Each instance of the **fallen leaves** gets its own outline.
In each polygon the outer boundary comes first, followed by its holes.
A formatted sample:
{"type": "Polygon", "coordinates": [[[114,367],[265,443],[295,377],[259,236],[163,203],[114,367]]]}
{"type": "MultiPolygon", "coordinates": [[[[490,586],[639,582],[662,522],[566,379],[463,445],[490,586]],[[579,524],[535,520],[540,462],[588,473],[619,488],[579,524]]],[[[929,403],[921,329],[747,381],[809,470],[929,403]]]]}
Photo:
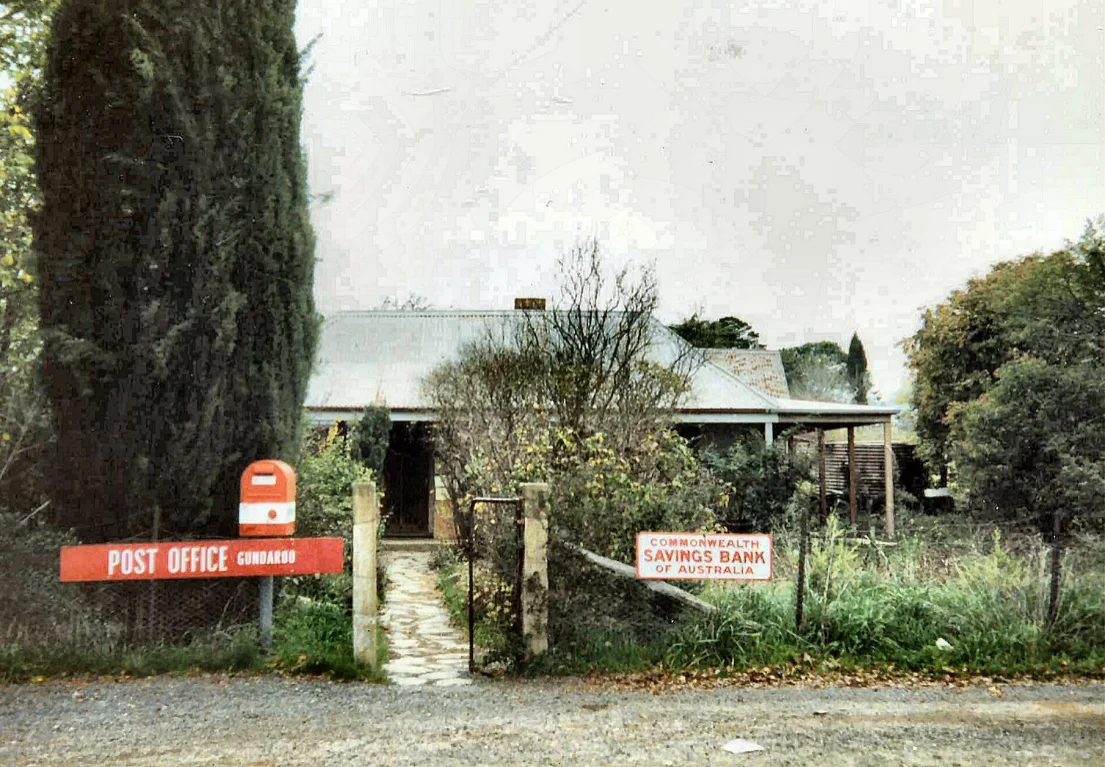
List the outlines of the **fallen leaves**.
{"type": "MultiPolygon", "coordinates": [[[[831,661],[816,663],[803,658],[803,663],[740,670],[729,668],[713,668],[698,670],[674,670],[659,666],[644,671],[615,674],[592,673],[578,679],[583,689],[603,691],[640,691],[658,695],[684,691],[726,688],[762,689],[784,687],[822,688],[835,687],[908,689],[940,687],[949,688],[985,687],[995,697],[1003,695],[998,685],[1032,684],[1041,681],[1028,675],[1016,674],[1005,678],[965,673],[951,669],[929,672],[909,671],[895,668],[893,664],[856,669],[842,669],[839,663],[831,661]]],[[[1101,680],[1087,677],[1072,676],[1054,678],[1047,681],[1068,684],[1096,684],[1101,680]]],[[[823,715],[827,712],[817,711],[813,715],[823,715]]]]}

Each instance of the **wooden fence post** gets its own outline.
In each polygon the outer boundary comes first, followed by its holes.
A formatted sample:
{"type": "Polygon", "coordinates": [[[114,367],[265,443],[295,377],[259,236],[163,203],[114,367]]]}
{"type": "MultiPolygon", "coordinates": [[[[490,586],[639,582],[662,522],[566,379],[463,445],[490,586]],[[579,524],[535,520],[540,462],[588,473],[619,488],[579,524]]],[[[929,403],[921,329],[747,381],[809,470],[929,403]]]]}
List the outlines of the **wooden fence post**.
{"type": "Polygon", "coordinates": [[[548,561],[547,557],[549,486],[543,483],[525,483],[521,485],[523,503],[524,525],[524,554],[521,590],[522,630],[527,652],[531,658],[548,650],[548,561]]]}
{"type": "Polygon", "coordinates": [[[1049,630],[1054,627],[1058,619],[1061,571],[1062,545],[1062,516],[1060,511],[1053,511],[1053,527],[1051,539],[1049,596],[1048,605],[1048,615],[1047,622],[1049,630]]]}
{"type": "Polygon", "coordinates": [[[379,514],[375,482],[355,483],[353,490],[353,644],[355,659],[373,669],[377,667],[377,537],[379,514]]]}

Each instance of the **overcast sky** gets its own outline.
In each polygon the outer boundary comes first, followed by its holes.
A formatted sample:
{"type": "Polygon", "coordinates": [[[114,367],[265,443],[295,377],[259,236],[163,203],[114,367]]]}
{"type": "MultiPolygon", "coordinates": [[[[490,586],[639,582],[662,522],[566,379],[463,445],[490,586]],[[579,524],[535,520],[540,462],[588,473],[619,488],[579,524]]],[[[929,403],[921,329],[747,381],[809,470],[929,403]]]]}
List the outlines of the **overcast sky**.
{"type": "Polygon", "coordinates": [[[733,314],[750,322],[771,348],[818,340],[847,342],[854,329],[864,339],[877,388],[892,398],[907,380],[899,341],[918,327],[920,311],[995,262],[1078,239],[1087,218],[1105,211],[1105,4],[1100,0],[725,2],[682,0],[572,0],[526,4],[505,0],[299,0],[298,34],[304,43],[319,35],[305,96],[304,133],[312,192],[332,198],[312,207],[319,248],[315,295],[321,312],[374,307],[386,298],[418,294],[441,308],[510,308],[514,296],[553,296],[556,257],[580,235],[596,234],[614,259],[656,264],[663,320],[675,321],[697,310],[710,318],[733,314]]]}

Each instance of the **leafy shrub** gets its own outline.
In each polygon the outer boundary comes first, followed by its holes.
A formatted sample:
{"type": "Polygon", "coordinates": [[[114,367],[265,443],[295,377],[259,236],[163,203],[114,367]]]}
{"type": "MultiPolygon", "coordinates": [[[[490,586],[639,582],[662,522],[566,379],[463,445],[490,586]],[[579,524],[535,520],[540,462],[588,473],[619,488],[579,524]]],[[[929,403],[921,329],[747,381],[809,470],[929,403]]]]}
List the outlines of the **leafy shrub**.
{"type": "Polygon", "coordinates": [[[353,457],[350,442],[338,436],[335,429],[325,437],[310,433],[304,440],[296,469],[297,477],[297,533],[306,536],[338,536],[350,541],[352,536],[353,510],[352,496],[354,483],[373,481],[374,473],[353,457]]]}
{"type": "MultiPolygon", "coordinates": [[[[356,660],[353,654],[352,622],[347,612],[337,605],[319,602],[295,602],[282,607],[275,618],[272,656],[268,665],[287,671],[310,674],[325,674],[337,679],[383,681],[382,674],[371,670],[356,660]]],[[[387,659],[383,632],[377,632],[378,667],[387,659]]]]}
{"type": "MultiPolygon", "coordinates": [[[[339,436],[335,428],[327,434],[308,433],[303,442],[297,467],[296,532],[298,536],[321,536],[342,537],[345,542],[345,569],[348,574],[352,567],[353,484],[373,480],[372,472],[352,456],[350,443],[339,436]]],[[[337,575],[307,575],[281,578],[281,598],[287,600],[303,597],[335,605],[351,613],[352,578],[347,574],[337,575]]]]}
{"type": "Polygon", "coordinates": [[[390,441],[391,421],[388,408],[371,406],[365,409],[359,419],[355,422],[350,435],[352,456],[373,472],[377,476],[382,476],[386,456],[390,441]]]}
{"type": "Polygon", "coordinates": [[[717,512],[719,523],[729,532],[767,532],[785,516],[788,506],[800,483],[810,478],[811,466],[808,456],[788,455],[784,449],[765,445],[762,440],[754,440],[748,443],[738,442],[723,453],[705,453],[703,460],[710,470],[728,486],[726,501],[717,512]]]}
{"type": "Polygon", "coordinates": [[[6,585],[0,592],[0,643],[48,645],[87,642],[98,636],[113,637],[118,631],[100,610],[84,600],[78,587],[57,581],[60,546],[76,543],[73,537],[14,514],[0,514],[0,581],[6,585]]]}

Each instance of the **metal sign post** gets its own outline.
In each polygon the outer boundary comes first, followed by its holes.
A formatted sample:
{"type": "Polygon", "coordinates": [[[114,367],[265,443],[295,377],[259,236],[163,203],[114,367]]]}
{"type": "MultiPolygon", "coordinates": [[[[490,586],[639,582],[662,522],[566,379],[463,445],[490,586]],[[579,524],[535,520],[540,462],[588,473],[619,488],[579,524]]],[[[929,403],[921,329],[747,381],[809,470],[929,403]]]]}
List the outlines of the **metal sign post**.
{"type": "Polygon", "coordinates": [[[274,579],[272,575],[260,577],[260,605],[259,616],[261,645],[266,652],[271,651],[273,620],[273,589],[274,579]]]}

